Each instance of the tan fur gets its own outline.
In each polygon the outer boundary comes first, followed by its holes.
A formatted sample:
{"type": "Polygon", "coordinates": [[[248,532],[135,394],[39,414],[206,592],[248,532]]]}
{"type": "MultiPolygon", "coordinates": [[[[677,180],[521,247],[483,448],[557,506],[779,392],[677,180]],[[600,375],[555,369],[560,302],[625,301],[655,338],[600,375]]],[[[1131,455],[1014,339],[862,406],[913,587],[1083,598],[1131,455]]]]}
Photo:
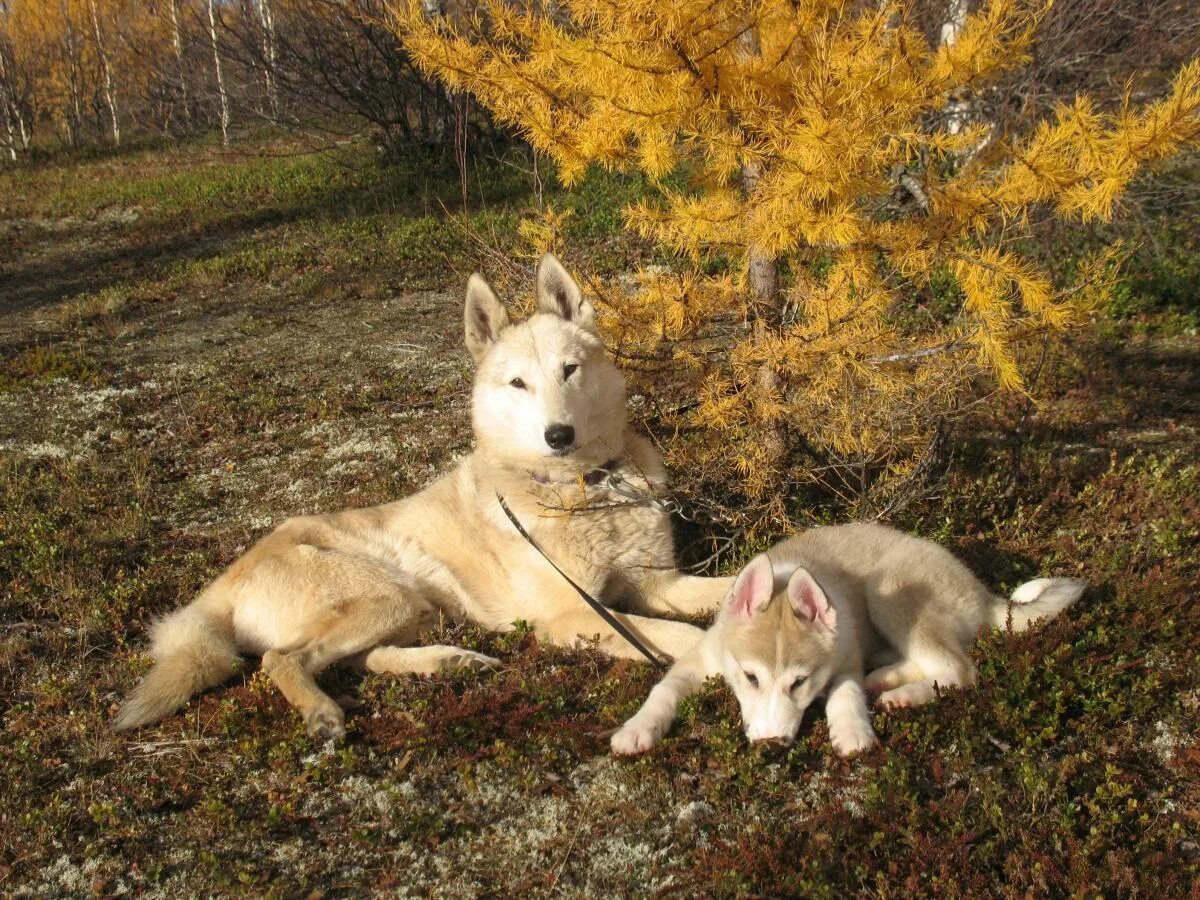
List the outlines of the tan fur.
{"type": "Polygon", "coordinates": [[[663,736],[673,720],[677,703],[711,675],[722,674],[738,694],[749,736],[791,741],[807,705],[824,690],[831,740],[842,755],[864,750],[875,742],[865,702],[865,691],[878,693],[881,706],[913,706],[933,699],[938,689],[974,685],[976,670],[965,650],[984,626],[1010,623],[1019,631],[1038,618],[1054,616],[1081,596],[1085,584],[1073,579],[1037,579],[1017,588],[1010,601],[995,597],[952,554],[935,544],[876,524],[816,528],[779,544],[744,570],[705,639],[675,664],[635,716],[612,737],[614,753],[643,753],[663,736]],[[816,586],[809,591],[827,600],[833,627],[813,618],[796,599],[805,580],[816,586]],[[769,569],[766,589],[752,584],[755,569],[769,569]]]}
{"type": "Polygon", "coordinates": [[[381,506],[289,519],[251,548],[190,604],[156,625],[152,652],[158,662],[119,711],[112,726],[119,731],[158,720],[203,688],[218,684],[232,672],[240,653],[261,655],[264,669],[317,736],[343,734],[343,711],[318,688],[313,676],[337,661],[352,658],[373,672],[426,673],[459,666],[488,667],[498,661],[457,647],[412,647],[442,618],[504,631],[524,619],[539,638],[562,646],[598,636],[600,649],[614,656],[640,658],[517,533],[496,502],[499,491],[538,544],[578,583],[607,602],[624,602],[636,615],[623,615],[624,624],[660,654],[679,658],[702,634],[695,626],[651,616],[689,615],[713,609],[731,580],[694,578],[675,572],[669,517],[651,504],[630,504],[603,483],[587,487],[578,477],[616,459],[615,471],[628,485],[652,495],[666,483],[662,459],[650,443],[626,428],[622,379],[594,335],[591,308],[557,260],[547,254],[538,271],[540,313],[514,326],[482,278],[471,277],[464,317],[466,343],[478,363],[473,406],[477,450],[415,496],[381,506]],[[542,438],[543,425],[567,421],[577,430],[579,446],[562,455],[551,455],[542,438]],[[567,515],[564,506],[587,508],[567,515]],[[567,377],[567,362],[579,369],[567,377]],[[511,386],[517,372],[523,388],[511,386]]]}

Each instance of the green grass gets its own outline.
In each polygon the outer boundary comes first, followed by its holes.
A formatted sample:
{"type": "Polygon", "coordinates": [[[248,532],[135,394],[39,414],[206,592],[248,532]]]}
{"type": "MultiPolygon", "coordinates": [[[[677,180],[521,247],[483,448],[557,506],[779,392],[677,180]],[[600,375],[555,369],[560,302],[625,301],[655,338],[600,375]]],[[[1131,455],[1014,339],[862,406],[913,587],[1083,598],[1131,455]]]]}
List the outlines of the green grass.
{"type": "MultiPolygon", "coordinates": [[[[8,189],[7,213],[28,217],[99,219],[111,211],[133,212],[154,222],[185,221],[196,224],[225,220],[232,215],[252,216],[327,215],[420,208],[430,212],[458,198],[458,173],[447,158],[420,150],[397,166],[385,167],[378,160],[359,151],[313,153],[282,139],[247,150],[192,145],[127,153],[82,162],[68,158],[44,166],[19,168],[0,174],[0,184],[8,189]]],[[[527,193],[529,188],[514,160],[484,155],[478,161],[478,178],[472,176],[472,199],[495,202],[527,193]]]]}
{"type": "MultiPolygon", "coordinates": [[[[715,681],[686,703],[671,737],[644,760],[613,761],[605,735],[635,710],[655,680],[649,667],[541,646],[525,629],[498,636],[459,626],[438,637],[503,658],[499,673],[398,679],[333,670],[322,682],[349,707],[350,738],[341,747],[317,747],[255,662],[159,725],[119,738],[104,731],[113,708],[149,664],[142,651],[153,618],[184,601],[285,515],[386,501],[416,490],[469,445],[469,368],[460,342],[462,280],[490,257],[440,210],[458,197],[453,170],[349,168],[329,159],[231,153],[196,145],[46,165],[0,175],[0,360],[0,782],[0,890],[13,895],[394,893],[534,895],[1188,895],[1200,873],[1200,749],[1193,726],[1200,714],[1200,421],[1197,338],[1185,296],[1146,304],[1076,333],[1046,364],[1031,417],[1015,400],[977,411],[953,439],[954,468],[937,494],[908,507],[898,525],[948,545],[999,591],[1036,574],[1076,574],[1094,585],[1071,614],[1020,636],[989,632],[974,647],[981,684],[920,709],[874,716],[883,746],[858,760],[838,760],[817,712],[788,752],[746,745],[732,695],[715,681]]],[[[621,204],[645,187],[599,173],[551,202],[577,210],[567,226],[568,249],[614,272],[645,249],[616,233],[621,204]]],[[[517,246],[516,223],[536,205],[511,168],[495,166],[466,223],[508,253],[517,246]]]]}

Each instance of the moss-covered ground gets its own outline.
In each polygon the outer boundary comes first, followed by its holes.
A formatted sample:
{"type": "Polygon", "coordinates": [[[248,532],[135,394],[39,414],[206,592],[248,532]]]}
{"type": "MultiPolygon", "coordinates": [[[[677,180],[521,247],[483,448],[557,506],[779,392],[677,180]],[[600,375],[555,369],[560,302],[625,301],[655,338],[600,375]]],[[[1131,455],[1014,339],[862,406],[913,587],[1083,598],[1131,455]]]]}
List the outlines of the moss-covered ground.
{"type": "MultiPolygon", "coordinates": [[[[157,726],[117,737],[105,730],[114,706],[146,668],[145,632],[154,617],[186,600],[274,522],[292,514],[384,501],[417,489],[469,447],[467,358],[459,339],[464,275],[488,258],[441,209],[459,194],[453,174],[429,160],[385,171],[370,163],[291,154],[278,142],[234,154],[201,147],[163,149],[0,172],[0,894],[22,896],[251,894],[280,896],[769,895],[1197,895],[1200,855],[1200,343],[1196,328],[1196,258],[1174,254],[1170,303],[1155,303],[1153,277],[1131,282],[1118,315],[1080,330],[1045,365],[1034,403],[997,403],[956,433],[949,477],[896,523],[952,547],[998,590],[1038,573],[1080,575],[1094,586],[1063,618],[1023,635],[986,634],[975,648],[981,684],[920,709],[875,716],[881,748],[848,762],[834,756],[818,711],[789,751],[747,746],[731,696],[715,683],[689,704],[665,745],[637,762],[610,758],[606,734],[634,710],[654,681],[649,667],[539,646],[530,634],[486,635],[461,627],[448,637],[504,659],[498,673],[403,679],[331,671],[323,680],[349,708],[347,741],[319,746],[255,665],[157,726]]],[[[560,202],[575,206],[573,249],[616,272],[638,250],[613,237],[622,184],[599,178],[560,202]]],[[[489,163],[474,177],[469,227],[510,247],[519,215],[533,202],[519,170],[489,163]]]]}

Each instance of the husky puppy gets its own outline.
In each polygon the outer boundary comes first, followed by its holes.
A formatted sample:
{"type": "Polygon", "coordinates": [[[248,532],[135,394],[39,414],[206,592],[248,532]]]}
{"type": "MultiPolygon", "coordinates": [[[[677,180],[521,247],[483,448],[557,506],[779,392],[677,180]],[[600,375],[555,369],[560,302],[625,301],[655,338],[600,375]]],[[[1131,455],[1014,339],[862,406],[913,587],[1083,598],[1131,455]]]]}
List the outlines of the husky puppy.
{"type": "Polygon", "coordinates": [[[823,692],[831,742],[841,756],[871,748],[876,740],[868,710],[867,694],[876,694],[883,707],[917,706],[934,698],[938,688],[974,685],[976,671],[965,650],[983,626],[1011,627],[1020,632],[1036,619],[1053,617],[1078,599],[1086,584],[1071,578],[1039,578],[1019,586],[1008,601],[992,594],[964,565],[942,547],[875,523],[815,528],[755,557],[739,574],[713,625],[699,644],[676,662],[638,711],[610,740],[615,754],[635,754],[647,751],[662,738],[674,720],[678,701],[695,692],[706,678],[720,674],[733,687],[740,705],[747,738],[792,743],[808,705],[823,692]]]}
{"type": "Polygon", "coordinates": [[[632,503],[611,488],[616,480],[651,497],[667,481],[662,459],[653,446],[627,425],[624,381],[596,334],[593,308],[556,258],[547,253],[537,268],[537,313],[515,325],[482,276],[469,279],[464,314],[465,342],[477,365],[471,410],[476,449],[448,473],[411,497],[376,507],[288,519],[255,545],[188,604],[154,625],[151,652],[157,662],[117,713],[113,729],[128,729],[156,721],[185,703],[191,696],[230,677],[241,653],[261,656],[263,668],[304,718],[311,735],[329,738],[344,734],[344,712],[316,685],[315,675],[337,661],[351,659],[373,672],[426,673],[454,667],[487,668],[498,660],[459,647],[419,645],[421,635],[443,618],[501,631],[524,619],[540,639],[563,645],[598,636],[601,651],[637,659],[637,653],[603,621],[520,535],[498,505],[501,494],[539,546],[576,582],[607,603],[622,602],[637,615],[623,615],[623,624],[658,653],[677,659],[703,635],[695,626],[654,616],[684,616],[712,610],[729,588],[731,580],[697,578],[676,572],[669,516],[654,504],[632,503]]]}

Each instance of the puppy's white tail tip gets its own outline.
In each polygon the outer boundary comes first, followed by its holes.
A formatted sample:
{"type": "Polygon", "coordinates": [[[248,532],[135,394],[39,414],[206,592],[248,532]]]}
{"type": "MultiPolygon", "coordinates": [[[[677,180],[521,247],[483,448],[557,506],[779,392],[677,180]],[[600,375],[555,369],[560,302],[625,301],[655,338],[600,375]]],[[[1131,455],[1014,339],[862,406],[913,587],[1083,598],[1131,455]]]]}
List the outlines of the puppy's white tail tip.
{"type": "Polygon", "coordinates": [[[992,624],[998,627],[1006,627],[1010,621],[1013,631],[1022,631],[1034,621],[1043,618],[1053,618],[1080,598],[1087,586],[1086,582],[1072,578],[1037,578],[1018,586],[1011,595],[1011,602],[998,597],[992,609],[992,624]]]}
{"type": "Polygon", "coordinates": [[[113,731],[124,731],[157,721],[174,711],[199,691],[222,682],[235,671],[240,661],[233,639],[220,624],[195,605],[190,605],[162,619],[154,628],[152,652],[156,659],[155,664],[122,705],[111,724],[113,731]]]}

